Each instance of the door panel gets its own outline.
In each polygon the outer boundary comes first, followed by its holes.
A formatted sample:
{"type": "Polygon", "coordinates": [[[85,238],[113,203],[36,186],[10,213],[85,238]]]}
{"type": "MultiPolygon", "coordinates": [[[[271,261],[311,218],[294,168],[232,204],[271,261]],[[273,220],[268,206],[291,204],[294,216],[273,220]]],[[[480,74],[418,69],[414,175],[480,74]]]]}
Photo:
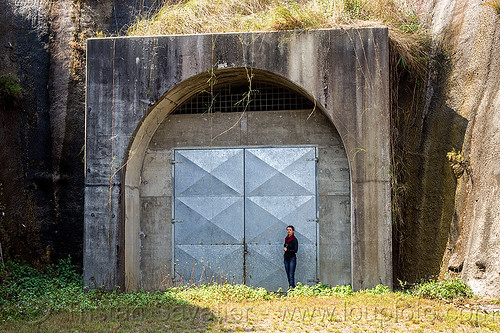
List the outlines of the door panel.
{"type": "MultiPolygon", "coordinates": [[[[288,286],[283,261],[283,251],[281,243],[272,242],[271,244],[255,243],[247,244],[246,264],[246,284],[250,286],[262,287],[268,290],[276,291],[279,287],[286,291],[286,286],[288,286]]],[[[282,229],[280,237],[281,238],[283,234],[283,230],[282,229]]]]}
{"type": "Polygon", "coordinates": [[[177,281],[193,283],[199,283],[228,281],[238,283],[243,283],[243,254],[244,248],[243,241],[244,237],[243,218],[243,149],[201,149],[199,150],[175,150],[174,157],[175,162],[174,175],[174,263],[177,281]]]}
{"type": "Polygon", "coordinates": [[[176,245],[175,250],[175,259],[176,281],[181,284],[204,283],[243,283],[243,245],[176,245]]]}
{"type": "Polygon", "coordinates": [[[283,246],[287,225],[295,225],[295,234],[299,242],[299,250],[297,254],[296,283],[311,284],[316,280],[317,235],[316,172],[316,150],[312,147],[301,147],[299,148],[258,148],[245,150],[245,241],[247,245],[246,266],[246,281],[248,285],[265,287],[271,290],[275,290],[279,288],[286,289],[288,285],[283,263],[283,246]]]}

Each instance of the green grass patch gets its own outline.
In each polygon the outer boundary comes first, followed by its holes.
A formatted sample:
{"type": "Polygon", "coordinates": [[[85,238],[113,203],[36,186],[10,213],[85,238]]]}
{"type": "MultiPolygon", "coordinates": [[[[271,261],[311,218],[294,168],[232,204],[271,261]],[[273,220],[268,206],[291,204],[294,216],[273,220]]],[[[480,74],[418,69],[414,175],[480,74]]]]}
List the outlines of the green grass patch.
{"type": "Polygon", "coordinates": [[[315,297],[348,296],[353,294],[353,291],[350,285],[347,285],[331,287],[325,284],[319,283],[313,286],[304,285],[299,282],[296,287],[290,290],[285,295],[290,298],[306,296],[308,297],[313,296],[315,297]]]}
{"type": "Polygon", "coordinates": [[[255,288],[240,284],[230,284],[205,284],[197,286],[192,286],[176,287],[168,289],[164,292],[178,299],[190,302],[195,302],[210,305],[231,302],[253,301],[260,300],[269,300],[277,295],[274,293],[269,293],[263,288],[255,288]]]}
{"type": "Polygon", "coordinates": [[[113,291],[83,288],[81,276],[75,270],[69,258],[40,271],[18,262],[9,262],[0,266],[0,331],[11,332],[57,332],[64,331],[97,332],[111,331],[132,332],[163,331],[167,332],[242,331],[289,331],[292,324],[294,331],[403,331],[469,331],[474,328],[486,332],[499,330],[500,315],[484,313],[471,302],[469,307],[463,307],[472,295],[463,282],[457,279],[442,281],[430,281],[406,292],[392,291],[386,286],[380,285],[374,288],[354,292],[350,286],[330,286],[320,283],[313,286],[298,284],[296,288],[283,292],[269,292],[264,289],[235,284],[208,284],[169,288],[163,291],[147,291],[121,292],[118,288],[113,291]],[[461,304],[448,302],[460,298],[461,304]]]}
{"type": "Polygon", "coordinates": [[[28,320],[42,316],[49,312],[60,311],[79,312],[89,310],[113,309],[123,307],[136,307],[161,306],[171,304],[186,304],[187,302],[173,297],[170,293],[157,291],[153,292],[140,291],[125,293],[120,292],[118,288],[111,292],[104,290],[83,288],[81,275],[77,274],[69,258],[61,260],[55,265],[49,265],[42,271],[37,270],[30,266],[13,261],[9,261],[4,265],[0,265],[0,305],[2,309],[0,313],[0,320],[19,319],[28,320]]]}

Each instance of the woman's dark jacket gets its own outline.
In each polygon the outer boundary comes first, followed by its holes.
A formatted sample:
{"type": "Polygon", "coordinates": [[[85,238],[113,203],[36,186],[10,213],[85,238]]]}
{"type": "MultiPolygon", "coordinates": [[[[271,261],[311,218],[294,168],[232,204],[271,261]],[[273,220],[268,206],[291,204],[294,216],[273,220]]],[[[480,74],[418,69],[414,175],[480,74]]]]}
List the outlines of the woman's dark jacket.
{"type": "Polygon", "coordinates": [[[289,259],[295,257],[298,250],[298,242],[296,236],[293,240],[288,243],[285,242],[283,246],[287,248],[287,251],[284,251],[284,258],[289,259]]]}

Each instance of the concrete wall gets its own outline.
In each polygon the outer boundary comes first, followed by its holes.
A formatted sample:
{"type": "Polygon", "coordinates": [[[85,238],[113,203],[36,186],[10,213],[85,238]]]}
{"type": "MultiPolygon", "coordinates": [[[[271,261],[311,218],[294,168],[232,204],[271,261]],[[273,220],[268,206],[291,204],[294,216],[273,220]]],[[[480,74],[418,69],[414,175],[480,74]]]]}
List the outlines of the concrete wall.
{"type": "Polygon", "coordinates": [[[249,75],[257,80],[280,83],[314,100],[332,122],[342,138],[350,166],[351,178],[351,281],[355,289],[372,287],[380,283],[392,286],[389,119],[388,28],[379,28],[323,30],[300,32],[245,33],[93,39],[88,41],[87,54],[86,159],[84,279],[86,285],[103,285],[110,288],[117,284],[124,284],[127,289],[139,288],[140,284],[140,193],[142,165],[151,139],[168,114],[189,97],[207,87],[207,83],[214,79],[221,83],[244,79],[249,75]]]}
{"type": "Polygon", "coordinates": [[[338,133],[327,117],[320,111],[303,110],[305,111],[279,111],[182,115],[169,115],[160,126],[153,137],[146,152],[142,171],[140,191],[141,210],[140,223],[140,287],[147,289],[159,289],[170,285],[172,274],[172,230],[170,220],[172,214],[171,153],[173,147],[223,147],[271,145],[318,145],[319,237],[319,278],[322,282],[334,285],[351,283],[350,204],[350,183],[347,156],[338,133]]]}

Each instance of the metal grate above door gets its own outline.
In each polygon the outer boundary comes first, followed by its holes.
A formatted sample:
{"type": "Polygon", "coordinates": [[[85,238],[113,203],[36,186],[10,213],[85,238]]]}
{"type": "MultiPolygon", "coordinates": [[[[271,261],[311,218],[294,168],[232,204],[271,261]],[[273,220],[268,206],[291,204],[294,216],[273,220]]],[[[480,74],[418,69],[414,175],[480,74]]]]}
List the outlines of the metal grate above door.
{"type": "Polygon", "coordinates": [[[173,113],[176,114],[191,114],[213,112],[232,112],[255,111],[271,111],[294,110],[307,110],[315,108],[313,103],[303,96],[285,87],[263,83],[254,83],[250,91],[249,85],[229,85],[221,87],[215,87],[213,91],[202,91],[180,105],[173,113]]]}
{"type": "Polygon", "coordinates": [[[232,282],[264,287],[270,291],[288,287],[284,271],[282,246],[287,224],[296,226],[296,235],[299,242],[298,263],[296,275],[297,280],[305,284],[315,283],[317,276],[317,189],[316,147],[277,147],[273,148],[184,149],[174,149],[174,198],[173,202],[174,234],[174,267],[177,281],[181,283],[232,282]]]}

